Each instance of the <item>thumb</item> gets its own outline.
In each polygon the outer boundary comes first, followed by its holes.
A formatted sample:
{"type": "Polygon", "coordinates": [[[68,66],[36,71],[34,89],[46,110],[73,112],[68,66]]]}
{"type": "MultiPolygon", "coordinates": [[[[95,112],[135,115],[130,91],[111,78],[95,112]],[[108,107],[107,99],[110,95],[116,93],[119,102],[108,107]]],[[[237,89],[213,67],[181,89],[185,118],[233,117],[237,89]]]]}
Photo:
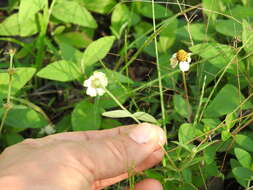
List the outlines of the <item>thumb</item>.
{"type": "Polygon", "coordinates": [[[147,158],[156,150],[161,148],[165,144],[166,138],[165,134],[160,127],[145,123],[133,127],[128,133],[123,134],[119,134],[113,137],[106,137],[98,139],[92,139],[88,141],[85,145],[85,157],[83,165],[85,165],[90,172],[92,181],[95,181],[114,177],[132,170],[140,164],[147,158]]]}

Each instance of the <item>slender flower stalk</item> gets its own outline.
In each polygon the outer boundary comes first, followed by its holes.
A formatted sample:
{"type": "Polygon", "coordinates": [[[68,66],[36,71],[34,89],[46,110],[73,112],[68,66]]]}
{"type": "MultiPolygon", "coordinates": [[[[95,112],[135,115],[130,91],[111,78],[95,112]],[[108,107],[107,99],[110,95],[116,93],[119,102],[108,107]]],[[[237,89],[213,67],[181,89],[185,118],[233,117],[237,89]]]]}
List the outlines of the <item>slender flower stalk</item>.
{"type": "Polygon", "coordinates": [[[105,94],[103,93],[106,93],[117,103],[120,108],[128,113],[130,117],[138,123],[138,124],[141,123],[138,119],[123,106],[120,102],[106,87],[108,84],[108,80],[105,74],[102,72],[95,71],[92,76],[91,76],[86,80],[85,80],[83,85],[86,87],[87,87],[86,94],[92,97],[101,96],[105,94]]]}

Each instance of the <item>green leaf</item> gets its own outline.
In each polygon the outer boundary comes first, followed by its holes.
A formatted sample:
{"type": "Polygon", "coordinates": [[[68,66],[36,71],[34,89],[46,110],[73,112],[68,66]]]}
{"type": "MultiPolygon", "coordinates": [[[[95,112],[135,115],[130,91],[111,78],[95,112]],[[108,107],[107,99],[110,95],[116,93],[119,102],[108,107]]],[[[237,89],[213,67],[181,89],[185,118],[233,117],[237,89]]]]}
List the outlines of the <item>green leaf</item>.
{"type": "Polygon", "coordinates": [[[204,157],[206,164],[210,164],[214,162],[216,158],[216,154],[217,148],[216,146],[211,146],[207,147],[204,151],[204,157]]]}
{"type": "Polygon", "coordinates": [[[253,30],[252,25],[247,22],[248,21],[244,20],[243,21],[242,27],[243,25],[242,39],[244,47],[244,49],[247,53],[251,53],[253,50],[253,30]]]}
{"type": "Polygon", "coordinates": [[[128,111],[122,110],[112,110],[114,111],[109,111],[102,113],[103,116],[113,118],[124,118],[131,117],[131,115],[128,111]]]}
{"type": "Polygon", "coordinates": [[[234,150],[236,157],[240,163],[243,167],[248,168],[250,169],[252,161],[252,159],[249,153],[246,151],[240,148],[234,148],[234,150]]]}
{"type": "MultiPolygon", "coordinates": [[[[219,71],[219,69],[223,69],[231,60],[235,55],[235,53],[232,47],[227,45],[220,44],[218,43],[212,42],[210,43],[202,43],[191,47],[190,49],[194,54],[198,54],[199,56],[205,60],[208,60],[212,65],[216,67],[216,70],[211,68],[213,71],[217,71],[216,72],[212,72],[213,75],[217,75],[219,71]]],[[[236,67],[232,65],[237,65],[235,64],[231,64],[228,69],[227,71],[229,72],[236,73],[236,67]]],[[[205,69],[204,71],[206,75],[207,74],[210,72],[210,66],[206,68],[205,69]]]]}
{"type": "MultiPolygon", "coordinates": [[[[154,6],[155,18],[158,19],[167,18],[173,15],[172,11],[169,10],[168,7],[166,7],[162,5],[156,3],[154,6]]],[[[152,3],[147,3],[137,2],[135,3],[137,8],[138,12],[144,16],[149,18],[153,18],[152,11],[152,3]]]]}
{"type": "Polygon", "coordinates": [[[116,83],[114,84],[121,83],[125,83],[132,84],[135,82],[128,77],[118,72],[108,69],[102,69],[101,72],[104,72],[106,75],[108,79],[109,83],[116,83]]]}
{"type": "MultiPolygon", "coordinates": [[[[227,84],[220,90],[216,96],[211,102],[207,108],[205,114],[206,117],[219,117],[234,111],[241,103],[245,98],[243,96],[236,87],[232,86],[234,85],[227,84]]],[[[249,102],[247,102],[240,107],[243,109],[245,109],[252,108],[252,104],[249,102]]]]}
{"type": "Polygon", "coordinates": [[[248,6],[244,6],[237,4],[239,5],[237,5],[231,9],[228,9],[227,14],[232,16],[237,19],[248,19],[248,17],[253,17],[253,7],[248,6]]]}
{"type": "Polygon", "coordinates": [[[176,33],[178,22],[177,18],[172,18],[165,24],[167,25],[159,34],[159,42],[158,40],[159,51],[164,52],[166,52],[173,44],[176,38],[176,33]]]}
{"type": "Polygon", "coordinates": [[[186,168],[182,170],[182,174],[184,181],[184,182],[188,183],[192,183],[192,172],[190,168],[186,168]]]}
{"type": "Polygon", "coordinates": [[[20,36],[24,37],[36,34],[38,31],[38,27],[35,20],[35,17],[28,19],[27,19],[21,23],[19,23],[18,18],[18,14],[16,13],[17,14],[13,14],[5,19],[0,25],[0,36],[20,36]]]}
{"type": "Polygon", "coordinates": [[[189,113],[189,111],[191,112],[191,110],[189,110],[188,105],[186,101],[182,96],[178,95],[174,95],[173,98],[173,103],[175,107],[175,111],[182,116],[186,118],[188,118],[191,113],[189,113]]]}
{"type": "Polygon", "coordinates": [[[59,133],[69,131],[70,131],[71,127],[72,129],[71,120],[71,116],[69,113],[68,115],[64,115],[62,119],[55,125],[55,128],[58,134],[59,133]]]}
{"type": "MultiPolygon", "coordinates": [[[[35,68],[27,67],[18,67],[20,68],[15,68],[15,72],[12,79],[12,85],[11,94],[13,95],[17,93],[20,89],[24,87],[27,82],[31,79],[36,71],[36,69],[35,68]]],[[[9,82],[9,77],[8,73],[0,73],[0,90],[1,88],[0,95],[4,97],[8,96],[7,95],[9,82]]]]}
{"type": "Polygon", "coordinates": [[[5,124],[13,127],[16,128],[24,129],[29,128],[41,128],[46,126],[47,124],[48,126],[48,122],[42,115],[30,108],[22,105],[14,105],[14,107],[9,111],[6,119],[5,124]]]}
{"type": "Polygon", "coordinates": [[[253,148],[252,143],[253,145],[253,140],[249,137],[245,135],[243,135],[237,134],[235,139],[237,144],[241,146],[243,148],[248,151],[253,152],[253,148]]]}
{"type": "Polygon", "coordinates": [[[55,36],[55,39],[61,43],[63,42],[73,46],[77,48],[86,48],[92,41],[92,40],[87,34],[83,32],[79,32],[73,31],[74,32],[69,32],[65,33],[55,36]]]}
{"type": "Polygon", "coordinates": [[[112,110],[114,111],[109,111],[102,113],[102,115],[107,117],[114,118],[125,118],[133,116],[139,120],[146,122],[154,123],[158,123],[156,119],[154,117],[147,113],[143,112],[137,112],[133,114],[130,113],[130,112],[123,110],[112,110]]]}
{"type": "Polygon", "coordinates": [[[242,28],[241,24],[233,20],[221,20],[221,19],[216,21],[215,26],[216,31],[224,35],[234,37],[240,37],[242,32],[242,28]]]}
{"type": "Polygon", "coordinates": [[[24,140],[23,136],[20,135],[16,133],[6,133],[8,134],[4,134],[4,139],[7,145],[10,146],[18,143],[24,140]]]}
{"type": "Polygon", "coordinates": [[[97,104],[95,105],[91,103],[86,100],[84,100],[82,101],[76,105],[72,113],[71,119],[74,132],[75,131],[94,130],[99,129],[101,124],[101,119],[100,115],[102,111],[101,106],[100,108],[97,104]]]}
{"type": "Polygon", "coordinates": [[[178,135],[179,139],[179,142],[183,144],[189,143],[189,141],[192,141],[194,139],[195,135],[195,129],[192,125],[188,123],[185,123],[181,125],[179,129],[178,135]]]}
{"type": "Polygon", "coordinates": [[[81,75],[81,74],[78,70],[77,65],[76,65],[72,62],[64,61],[66,60],[60,60],[62,61],[57,61],[48,65],[42,69],[37,73],[37,76],[47,79],[59,81],[63,82],[72,81],[79,78],[81,75]]]}
{"type": "Polygon", "coordinates": [[[137,112],[133,114],[137,119],[145,122],[153,123],[157,124],[158,122],[153,116],[147,113],[143,112],[137,112]]]}
{"type": "Polygon", "coordinates": [[[115,39],[115,37],[113,36],[109,36],[107,37],[103,37],[91,43],[86,49],[83,55],[83,58],[84,66],[92,65],[93,64],[100,60],[102,60],[107,54],[111,48],[115,39]]]}
{"type": "Polygon", "coordinates": [[[40,10],[47,4],[47,0],[21,0],[19,8],[19,13],[18,17],[19,23],[23,23],[25,20],[29,19],[34,18],[35,14],[40,10]]]}
{"type": "Polygon", "coordinates": [[[218,12],[222,11],[221,10],[221,1],[219,0],[202,0],[202,4],[204,5],[202,5],[204,9],[203,10],[205,14],[213,20],[215,20],[217,16],[217,12],[216,14],[215,11],[218,12]]]}
{"type": "Polygon", "coordinates": [[[84,2],[85,7],[91,11],[93,11],[101,14],[105,14],[110,12],[114,9],[113,8],[116,4],[115,0],[102,0],[104,1],[98,0],[80,0],[84,2]]]}
{"type": "Polygon", "coordinates": [[[122,33],[126,27],[133,25],[139,22],[140,18],[139,16],[132,11],[129,11],[128,7],[125,5],[121,3],[119,3],[114,7],[113,12],[111,18],[111,24],[110,28],[113,34],[119,39],[122,33]]]}
{"type": "Polygon", "coordinates": [[[252,180],[253,178],[253,171],[247,168],[241,167],[235,167],[237,168],[233,168],[232,170],[233,174],[237,177],[236,178],[247,180],[252,180]]]}
{"type": "Polygon", "coordinates": [[[111,129],[122,125],[119,121],[112,119],[102,119],[101,128],[104,129],[111,129]]]}
{"type": "Polygon", "coordinates": [[[54,7],[52,13],[53,16],[62,21],[67,23],[71,23],[86,27],[91,28],[96,28],[97,26],[95,19],[92,16],[86,9],[86,8],[82,6],[78,3],[74,1],[70,1],[60,0],[62,1],[57,1],[57,2],[54,7]]]}

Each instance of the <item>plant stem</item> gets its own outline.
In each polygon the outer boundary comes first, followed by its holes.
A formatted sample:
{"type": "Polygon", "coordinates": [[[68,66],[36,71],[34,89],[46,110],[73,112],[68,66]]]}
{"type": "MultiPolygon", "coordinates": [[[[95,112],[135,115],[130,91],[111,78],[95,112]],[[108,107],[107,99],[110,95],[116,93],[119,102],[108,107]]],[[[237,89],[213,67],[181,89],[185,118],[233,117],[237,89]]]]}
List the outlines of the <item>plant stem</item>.
{"type": "Polygon", "coordinates": [[[134,120],[139,124],[141,123],[137,118],[124,107],[120,102],[110,91],[105,88],[104,89],[109,96],[118,104],[120,108],[128,113],[130,117],[134,120]]]}
{"type": "Polygon", "coordinates": [[[184,85],[185,97],[187,102],[188,110],[188,115],[189,113],[188,117],[188,121],[191,122],[191,109],[190,105],[189,100],[188,92],[186,79],[185,72],[182,72],[183,83],[184,85]]]}
{"type": "MultiPolygon", "coordinates": [[[[167,134],[166,131],[166,116],[164,104],[163,90],[161,89],[163,88],[162,85],[161,72],[160,68],[159,57],[157,45],[157,36],[155,35],[154,37],[155,46],[156,62],[158,78],[159,86],[160,99],[162,115],[162,125],[165,132],[165,134],[167,134]]],[[[155,13],[155,9],[154,0],[152,0],[152,12],[153,22],[153,26],[154,34],[155,34],[157,33],[156,28],[155,13]]]]}
{"type": "Polygon", "coordinates": [[[1,135],[3,127],[9,111],[12,107],[11,102],[11,91],[14,71],[13,68],[13,60],[15,52],[15,50],[10,50],[9,55],[10,53],[10,63],[8,71],[9,79],[8,91],[7,96],[7,101],[5,105],[4,104],[5,110],[5,111],[2,118],[0,126],[0,135],[1,135]]]}

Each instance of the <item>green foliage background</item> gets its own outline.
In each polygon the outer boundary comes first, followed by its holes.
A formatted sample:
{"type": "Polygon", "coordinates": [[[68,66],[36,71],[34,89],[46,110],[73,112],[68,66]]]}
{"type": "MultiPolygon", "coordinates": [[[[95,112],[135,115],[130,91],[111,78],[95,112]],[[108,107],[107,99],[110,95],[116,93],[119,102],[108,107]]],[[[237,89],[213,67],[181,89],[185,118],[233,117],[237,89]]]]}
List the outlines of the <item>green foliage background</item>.
{"type": "MultiPolygon", "coordinates": [[[[34,138],[43,136],[40,130],[49,125],[54,127],[56,132],[106,129],[135,122],[107,95],[95,98],[88,97],[82,84],[93,72],[99,70],[107,75],[109,83],[108,90],[132,113],[140,120],[157,124],[166,129],[168,137],[165,158],[162,165],[144,172],[136,178],[149,177],[160,180],[166,189],[182,190],[211,189],[219,178],[220,189],[230,189],[231,183],[236,190],[242,187],[249,189],[253,178],[252,154],[253,150],[252,116],[253,58],[253,2],[249,0],[231,0],[159,1],[73,0],[8,0],[0,3],[0,87],[1,149],[21,141],[25,138],[34,138]],[[191,70],[184,74],[178,68],[172,69],[169,60],[180,48],[192,53],[191,70]]],[[[120,185],[112,188],[118,189],[120,185]]]]}

